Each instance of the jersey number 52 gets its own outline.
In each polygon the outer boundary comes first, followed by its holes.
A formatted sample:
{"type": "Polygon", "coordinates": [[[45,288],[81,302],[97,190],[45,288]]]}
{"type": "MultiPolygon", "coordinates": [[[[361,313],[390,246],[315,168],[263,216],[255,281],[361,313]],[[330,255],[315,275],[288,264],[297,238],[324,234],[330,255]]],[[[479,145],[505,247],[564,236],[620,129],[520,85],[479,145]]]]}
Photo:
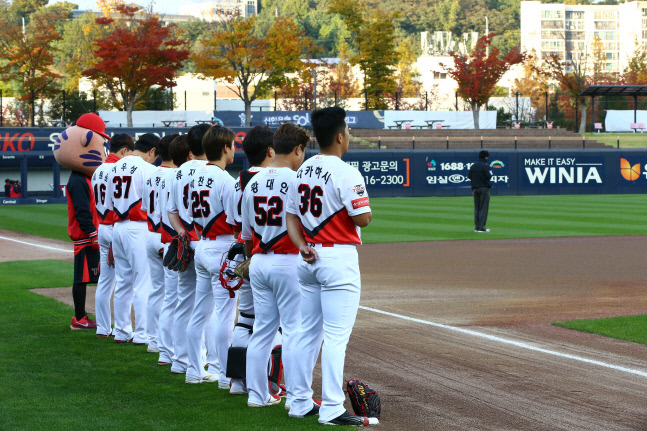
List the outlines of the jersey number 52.
{"type": "Polygon", "coordinates": [[[282,219],[281,215],[283,211],[283,202],[281,198],[277,196],[270,197],[269,199],[264,196],[255,196],[254,201],[255,221],[258,226],[282,226],[282,219]]]}

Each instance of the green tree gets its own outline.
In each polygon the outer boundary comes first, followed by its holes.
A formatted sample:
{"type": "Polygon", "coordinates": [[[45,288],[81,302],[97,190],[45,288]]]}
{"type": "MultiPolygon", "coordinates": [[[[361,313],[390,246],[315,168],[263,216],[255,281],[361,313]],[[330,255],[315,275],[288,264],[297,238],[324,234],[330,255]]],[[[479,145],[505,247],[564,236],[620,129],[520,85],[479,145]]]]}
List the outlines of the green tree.
{"type": "Polygon", "coordinates": [[[210,39],[203,41],[203,48],[198,52],[193,54],[192,58],[196,65],[196,70],[206,78],[223,79],[231,85],[233,90],[245,104],[246,125],[250,125],[251,113],[251,103],[261,95],[274,88],[289,85],[293,79],[288,77],[288,74],[297,73],[308,67],[300,58],[315,51],[311,38],[305,37],[294,21],[288,18],[277,18],[264,37],[255,37],[254,32],[256,17],[244,18],[233,18],[222,23],[222,28],[213,34],[210,39]]]}
{"type": "Polygon", "coordinates": [[[351,61],[359,66],[364,75],[365,109],[370,110],[388,109],[388,95],[395,93],[396,87],[394,66],[398,63],[398,55],[396,49],[396,39],[393,21],[398,15],[397,13],[388,13],[381,9],[369,9],[364,1],[346,0],[330,0],[328,12],[339,14],[349,30],[352,42],[356,45],[357,54],[351,57],[351,61]]]}

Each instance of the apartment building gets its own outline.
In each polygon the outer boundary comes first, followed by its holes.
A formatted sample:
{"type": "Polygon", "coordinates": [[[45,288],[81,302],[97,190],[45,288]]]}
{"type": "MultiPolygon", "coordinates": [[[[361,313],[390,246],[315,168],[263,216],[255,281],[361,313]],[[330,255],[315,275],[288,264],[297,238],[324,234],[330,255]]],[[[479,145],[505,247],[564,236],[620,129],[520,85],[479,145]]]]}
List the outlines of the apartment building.
{"type": "Polygon", "coordinates": [[[554,53],[562,60],[581,60],[588,59],[589,64],[596,60],[594,42],[598,37],[601,56],[601,71],[609,73],[619,73],[625,68],[637,47],[647,50],[647,1],[636,1],[615,5],[587,5],[543,4],[538,1],[522,1],[520,13],[521,49],[528,51],[533,50],[544,58],[554,53]]]}
{"type": "Polygon", "coordinates": [[[238,15],[247,17],[258,14],[258,9],[257,0],[216,0],[197,3],[188,3],[179,5],[178,9],[181,15],[188,15],[208,21],[216,21],[232,15],[238,15]]]}

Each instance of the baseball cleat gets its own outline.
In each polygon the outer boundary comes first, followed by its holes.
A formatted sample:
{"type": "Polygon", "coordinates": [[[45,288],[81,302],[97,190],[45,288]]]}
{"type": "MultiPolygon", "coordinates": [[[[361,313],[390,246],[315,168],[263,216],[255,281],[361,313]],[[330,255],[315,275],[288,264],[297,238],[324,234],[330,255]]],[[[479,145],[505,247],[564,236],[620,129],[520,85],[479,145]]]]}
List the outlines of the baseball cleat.
{"type": "Polygon", "coordinates": [[[317,401],[313,399],[313,405],[312,409],[303,415],[295,415],[289,414],[289,417],[294,418],[301,418],[318,415],[320,409],[321,401],[317,401]]]}
{"type": "Polygon", "coordinates": [[[230,395],[246,395],[247,393],[246,391],[238,389],[230,389],[230,395]]]}
{"type": "Polygon", "coordinates": [[[115,338],[115,340],[114,338],[115,343],[123,344],[132,342],[133,340],[132,338],[128,340],[120,340],[115,338]]]}
{"type": "Polygon", "coordinates": [[[362,417],[351,414],[347,412],[345,412],[337,417],[327,421],[321,423],[325,425],[337,425],[358,426],[362,426],[375,425],[379,424],[379,419],[375,418],[362,417]]]}
{"type": "Polygon", "coordinates": [[[229,390],[230,388],[230,384],[228,383],[223,383],[219,382],[218,387],[218,389],[225,390],[229,390]]]}
{"type": "Polygon", "coordinates": [[[275,405],[280,403],[282,398],[278,396],[273,394],[270,394],[269,402],[268,400],[264,405],[248,402],[248,407],[257,408],[265,407],[275,405]]]}
{"type": "Polygon", "coordinates": [[[165,366],[172,365],[172,363],[171,362],[159,361],[158,360],[158,365],[161,366],[165,366]]]}
{"type": "Polygon", "coordinates": [[[192,384],[209,383],[213,383],[218,381],[218,377],[214,375],[210,374],[207,374],[201,378],[198,378],[186,377],[185,382],[187,384],[192,384]]]}
{"type": "Polygon", "coordinates": [[[105,338],[109,337],[109,335],[101,334],[96,334],[96,337],[99,338],[105,338]]]}
{"type": "Polygon", "coordinates": [[[90,319],[85,314],[81,319],[77,320],[75,316],[72,317],[71,322],[70,329],[75,330],[88,330],[97,328],[96,322],[90,319]]]}
{"type": "Polygon", "coordinates": [[[150,347],[150,345],[147,349],[147,352],[150,353],[159,353],[159,349],[155,347],[150,347]]]}

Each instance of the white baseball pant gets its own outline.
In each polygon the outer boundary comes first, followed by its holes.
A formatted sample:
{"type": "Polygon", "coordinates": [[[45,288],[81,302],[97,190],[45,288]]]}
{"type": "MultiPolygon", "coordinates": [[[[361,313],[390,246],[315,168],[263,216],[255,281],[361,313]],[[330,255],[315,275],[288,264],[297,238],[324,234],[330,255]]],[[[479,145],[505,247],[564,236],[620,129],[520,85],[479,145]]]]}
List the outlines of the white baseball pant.
{"type": "MultiPolygon", "coordinates": [[[[226,368],[228,349],[231,343],[235,317],[236,296],[230,299],[228,291],[221,286],[219,276],[224,253],[225,255],[234,240],[233,235],[223,235],[214,240],[203,239],[198,242],[195,255],[196,282],[194,307],[187,331],[189,362],[187,373],[187,378],[201,378],[204,374],[204,364],[201,359],[203,340],[207,323],[211,322],[215,324],[214,335],[207,335],[208,356],[212,355],[215,349],[220,366],[219,385],[229,384],[230,379],[226,377],[226,368]],[[216,345],[211,344],[213,336],[216,345]],[[212,320],[212,313],[217,315],[212,320]]],[[[211,365],[213,361],[207,360],[211,365]]]]}
{"type": "Polygon", "coordinates": [[[113,233],[113,226],[106,224],[100,224],[98,228],[98,240],[100,247],[100,276],[97,285],[95,296],[95,311],[97,327],[96,334],[108,336],[112,330],[112,323],[111,300],[115,286],[115,272],[114,267],[109,266],[107,262],[108,251],[112,241],[113,233]]]}
{"type": "Polygon", "coordinates": [[[149,348],[158,348],[158,329],[159,317],[164,298],[165,280],[164,267],[158,251],[164,247],[161,241],[161,233],[149,231],[147,233],[147,241],[146,246],[150,277],[150,288],[147,305],[147,322],[146,326],[149,348]]]}
{"type": "Polygon", "coordinates": [[[276,335],[280,325],[282,329],[282,358],[287,395],[286,404],[292,406],[294,394],[294,366],[296,355],[295,342],[300,322],[300,288],[297,276],[298,254],[276,254],[269,252],[265,254],[254,254],[250,266],[250,275],[254,304],[256,312],[253,332],[247,350],[246,374],[249,397],[247,402],[262,405],[269,400],[267,364],[272,350],[276,343],[276,335]]]}
{"type": "MultiPolygon", "coordinates": [[[[193,258],[184,272],[178,272],[177,293],[177,302],[173,324],[172,332],[172,336],[174,347],[174,355],[172,359],[172,363],[171,372],[181,374],[186,372],[189,363],[188,356],[188,350],[187,329],[194,305],[196,282],[196,275],[194,262],[193,258]]],[[[191,242],[191,246],[194,250],[198,242],[191,242]]]]}
{"type": "MultiPolygon", "coordinates": [[[[164,267],[164,297],[159,317],[158,326],[158,335],[157,344],[159,351],[159,357],[158,361],[164,363],[171,363],[174,355],[174,346],[172,334],[172,330],[177,302],[177,293],[178,273],[164,267]]],[[[164,255],[168,249],[168,244],[164,244],[164,255]]]]}
{"type": "Polygon", "coordinates": [[[346,411],[344,407],[345,395],[343,391],[343,375],[346,347],[355,321],[360,299],[361,283],[357,251],[354,245],[336,245],[332,247],[323,247],[315,245],[318,258],[312,265],[299,260],[297,271],[301,290],[301,326],[295,342],[295,351],[301,352],[301,361],[295,361],[295,390],[290,412],[294,415],[303,415],[312,409],[312,373],[323,337],[323,346],[321,350],[322,384],[322,403],[319,413],[319,422],[323,423],[337,417],[346,411]]]}
{"type": "Polygon", "coordinates": [[[113,229],[113,253],[115,260],[116,285],[113,300],[115,320],[114,332],[115,340],[128,341],[132,338],[134,343],[147,343],[146,330],[146,307],[150,282],[149,273],[149,268],[146,256],[146,242],[147,222],[125,220],[116,222],[113,229]],[[131,316],[131,308],[134,308],[135,316],[135,329],[133,335],[131,316]]]}

